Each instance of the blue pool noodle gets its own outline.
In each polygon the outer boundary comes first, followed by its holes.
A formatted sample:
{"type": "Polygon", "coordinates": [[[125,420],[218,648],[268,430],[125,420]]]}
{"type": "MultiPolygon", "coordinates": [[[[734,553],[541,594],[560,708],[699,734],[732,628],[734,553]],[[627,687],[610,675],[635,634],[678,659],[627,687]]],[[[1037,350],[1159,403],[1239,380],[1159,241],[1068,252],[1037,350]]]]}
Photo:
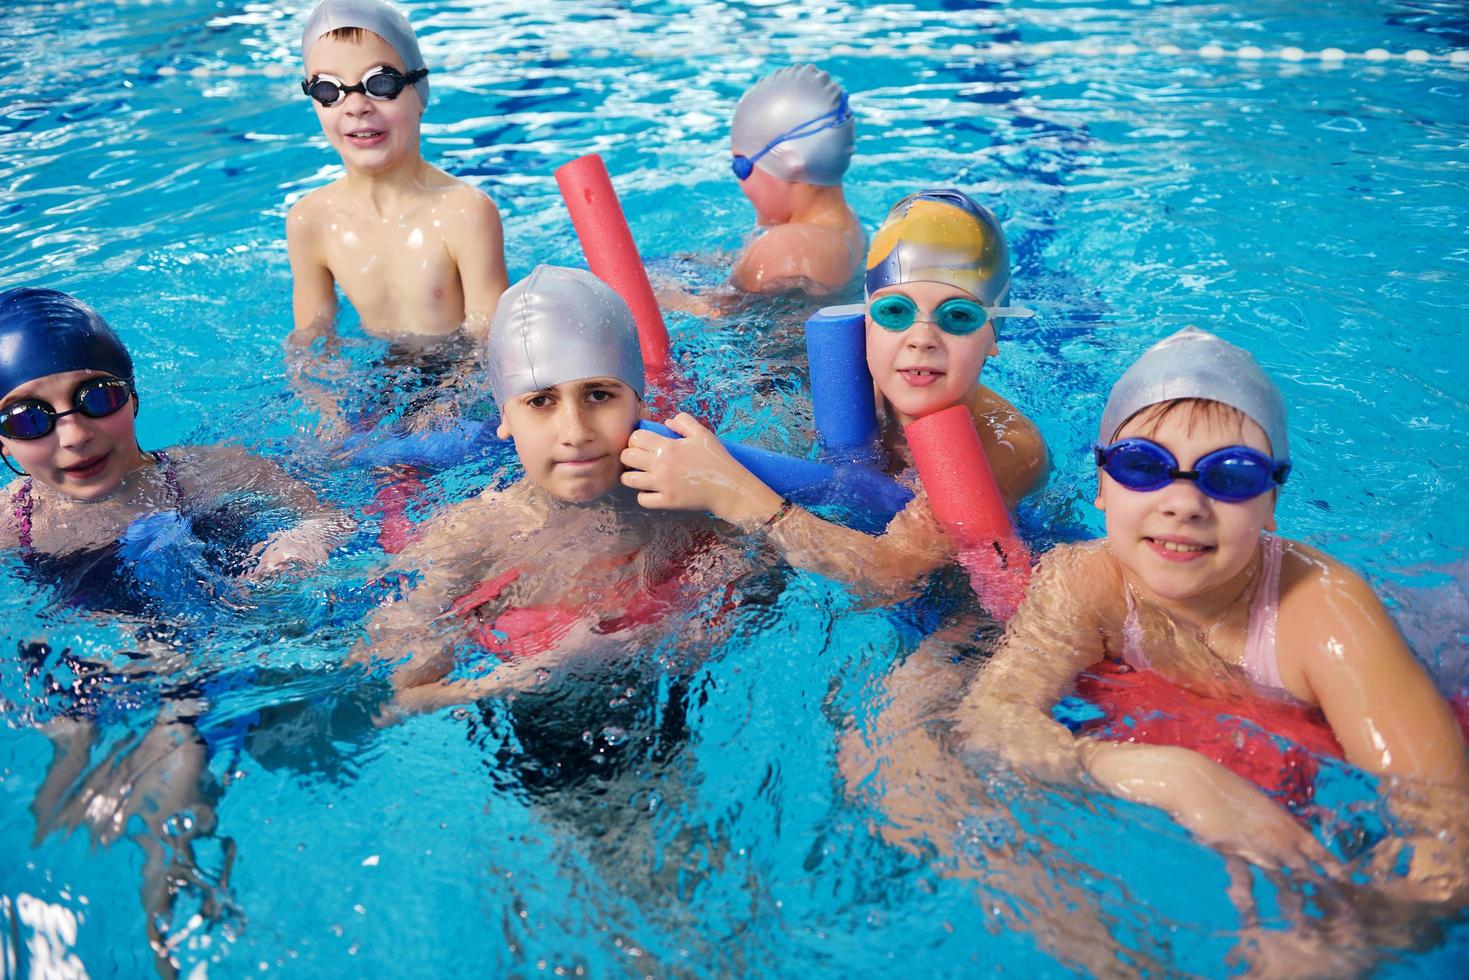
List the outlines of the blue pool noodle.
{"type": "Polygon", "coordinates": [[[865,307],[861,304],[823,308],[808,319],[805,329],[815,424],[826,454],[849,458],[874,451],[878,435],[873,383],[865,359],[865,307]]]}
{"type": "MultiPolygon", "coordinates": [[[[719,440],[732,457],[775,492],[803,506],[834,506],[850,511],[864,529],[879,529],[912,499],[913,493],[879,471],[863,466],[805,460],[725,440],[719,440]]],[[[668,438],[681,438],[676,432],[657,422],[642,421],[638,427],[668,438]]]]}
{"type": "Polygon", "coordinates": [[[410,434],[375,431],[356,435],[348,440],[347,446],[352,452],[353,462],[367,466],[413,465],[435,470],[446,469],[464,462],[485,446],[497,441],[496,422],[458,419],[448,429],[434,429],[410,434]]]}

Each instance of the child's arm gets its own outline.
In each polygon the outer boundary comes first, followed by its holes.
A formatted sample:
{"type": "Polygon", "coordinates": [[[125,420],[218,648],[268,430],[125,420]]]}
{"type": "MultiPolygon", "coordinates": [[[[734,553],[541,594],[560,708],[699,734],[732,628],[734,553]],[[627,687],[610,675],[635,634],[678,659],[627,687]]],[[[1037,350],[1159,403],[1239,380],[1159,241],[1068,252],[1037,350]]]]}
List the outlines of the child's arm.
{"type": "Polygon", "coordinates": [[[1299,866],[1307,862],[1328,863],[1326,851],[1282,809],[1249,783],[1198,753],[1179,748],[1109,743],[1077,738],[1050,715],[1051,708],[1071,687],[1076,675],[1105,657],[1105,636],[1116,631],[1125,616],[1124,585],[1114,563],[1099,544],[1057,548],[1042,560],[1025,599],[992,658],[964,699],[957,719],[968,749],[996,755],[1048,782],[1079,782],[1088,777],[1110,794],[1163,809],[1206,842],[1266,865],[1299,866]]]}
{"type": "Polygon", "coordinates": [[[703,510],[748,532],[768,526],[768,538],[792,565],[885,591],[900,588],[939,566],[953,554],[953,546],[935,520],[922,494],[897,515],[881,536],[873,536],[825,521],[795,506],[771,524],[771,520],[786,506],[784,500],[730,456],[711,433],[688,414],[679,414],[667,424],[685,438],[673,440],[642,430],[634,432],[621,459],[630,469],[622,475],[623,484],[639,490],[639,502],[648,509],[703,510]]]}
{"type": "Polygon", "coordinates": [[[317,202],[309,195],[295,203],[288,213],[286,221],[288,255],[293,279],[293,330],[287,339],[290,344],[307,347],[319,337],[332,337],[338,308],[334,278],[327,264],[321,241],[322,230],[317,217],[317,202]]]}
{"type": "MultiPolygon", "coordinates": [[[[1301,587],[1282,597],[1280,650],[1301,650],[1300,669],[1351,763],[1370,772],[1411,782],[1384,781],[1389,804],[1407,826],[1403,843],[1414,848],[1409,879],[1424,884],[1434,898],[1469,891],[1469,760],[1461,729],[1426,672],[1409,651],[1385,609],[1365,581],[1340,565],[1296,544],[1288,554],[1305,558],[1312,567],[1301,587]]],[[[1282,672],[1291,669],[1283,657],[1282,672]]]]}
{"type": "Polygon", "coordinates": [[[1044,484],[1050,469],[1048,449],[1038,427],[1003,397],[980,383],[970,401],[970,409],[986,455],[1009,509],[1013,511],[1021,500],[1044,484]]]}
{"type": "Polygon", "coordinates": [[[351,532],[354,522],[348,514],[320,501],[310,487],[289,475],[272,461],[249,453],[239,447],[223,446],[185,450],[176,461],[180,465],[181,477],[202,499],[211,499],[229,494],[248,493],[263,497],[269,506],[286,507],[302,518],[295,526],[273,533],[253,549],[258,556],[255,566],[245,576],[254,580],[276,573],[291,564],[317,565],[325,562],[331,550],[351,532]]]}
{"type": "Polygon", "coordinates": [[[492,200],[478,189],[465,185],[455,190],[454,207],[449,209],[449,227],[445,229],[445,240],[458,268],[463,293],[465,317],[463,328],[471,337],[482,341],[487,335],[499,298],[509,285],[504,254],[502,222],[498,210],[492,200]]]}
{"type": "Polygon", "coordinates": [[[388,572],[412,577],[412,584],[407,593],[380,606],[365,623],[366,638],[357,644],[347,658],[348,664],[383,660],[395,663],[391,680],[397,695],[414,686],[434,684],[452,669],[454,647],[466,637],[464,620],[452,610],[453,602],[476,586],[491,563],[482,530],[492,521],[495,493],[449,506],[422,525],[420,537],[396,556],[388,572]]]}
{"type": "Polygon", "coordinates": [[[845,237],[839,230],[817,226],[788,224],[770,228],[748,245],[735,263],[730,280],[741,291],[766,294],[799,291],[818,296],[829,294],[847,284],[854,275],[845,237]]]}

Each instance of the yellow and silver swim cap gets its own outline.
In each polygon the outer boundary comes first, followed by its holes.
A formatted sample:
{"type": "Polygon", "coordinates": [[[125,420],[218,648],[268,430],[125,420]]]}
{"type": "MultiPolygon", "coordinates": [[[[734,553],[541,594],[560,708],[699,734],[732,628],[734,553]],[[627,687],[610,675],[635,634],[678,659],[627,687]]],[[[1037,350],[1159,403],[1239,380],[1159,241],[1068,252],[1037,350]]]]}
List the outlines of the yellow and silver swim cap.
{"type": "Polygon", "coordinates": [[[1004,235],[996,216],[962,192],[954,189],[931,189],[906,196],[893,207],[874,236],[868,253],[865,286],[868,297],[885,287],[911,282],[934,282],[952,285],[969,293],[986,307],[1000,307],[1008,290],[1010,278],[1009,254],[1004,235]]]}

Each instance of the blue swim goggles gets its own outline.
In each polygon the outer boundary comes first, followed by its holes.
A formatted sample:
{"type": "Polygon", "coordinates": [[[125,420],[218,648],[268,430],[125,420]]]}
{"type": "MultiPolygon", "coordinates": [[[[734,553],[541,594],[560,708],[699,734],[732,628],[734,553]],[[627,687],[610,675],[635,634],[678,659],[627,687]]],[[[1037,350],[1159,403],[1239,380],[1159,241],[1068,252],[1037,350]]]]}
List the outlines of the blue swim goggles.
{"type": "Polygon", "coordinates": [[[72,397],[73,409],[58,412],[51,404],[39,399],[24,399],[7,406],[0,414],[0,434],[6,438],[25,441],[43,438],[54,430],[59,419],[76,413],[94,419],[107,417],[122,409],[135,396],[131,381],[112,377],[85,379],[75,389],[72,397]]]}
{"type": "Polygon", "coordinates": [[[827,129],[838,127],[853,117],[848,105],[848,94],[843,92],[836,108],[820,116],[802,123],[777,136],[752,156],[735,155],[731,162],[733,173],[742,182],[751,175],[757,162],[781,143],[814,135],[827,129]]]}
{"type": "MultiPolygon", "coordinates": [[[[974,300],[956,297],[945,301],[936,308],[927,320],[946,333],[957,336],[964,336],[978,331],[993,317],[1003,316],[1028,317],[1033,311],[1017,307],[986,307],[974,300]]],[[[868,304],[867,313],[877,325],[889,331],[898,332],[908,329],[918,318],[918,307],[914,300],[904,294],[894,293],[880,297],[868,304]]]]}
{"type": "Polygon", "coordinates": [[[1286,482],[1292,466],[1288,461],[1277,463],[1262,452],[1245,446],[1230,446],[1212,452],[1197,460],[1194,470],[1181,470],[1174,455],[1161,445],[1145,438],[1128,438],[1106,446],[1094,443],[1093,450],[1097,464],[1115,481],[1128,489],[1144,492],[1158,491],[1178,479],[1193,480],[1204,494],[1220,502],[1237,503],[1252,499],[1286,482]]]}

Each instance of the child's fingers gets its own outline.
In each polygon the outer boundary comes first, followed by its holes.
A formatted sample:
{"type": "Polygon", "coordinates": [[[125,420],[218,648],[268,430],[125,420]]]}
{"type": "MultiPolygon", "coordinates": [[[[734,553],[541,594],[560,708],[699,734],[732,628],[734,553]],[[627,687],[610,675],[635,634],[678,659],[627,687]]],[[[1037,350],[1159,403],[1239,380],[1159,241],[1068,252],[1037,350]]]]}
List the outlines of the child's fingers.
{"type": "Polygon", "coordinates": [[[666,423],[668,427],[683,437],[688,438],[700,433],[707,433],[708,431],[698,420],[688,413],[680,412],[666,423]]]}
{"type": "Polygon", "coordinates": [[[653,491],[643,491],[638,493],[637,498],[639,504],[642,508],[655,510],[664,509],[677,509],[664,493],[653,491]]]}
{"type": "Polygon", "coordinates": [[[645,449],[630,446],[621,451],[620,460],[623,465],[639,471],[645,471],[651,468],[656,458],[653,453],[645,449]]]}
{"type": "Polygon", "coordinates": [[[628,469],[621,474],[621,481],[624,486],[643,491],[652,491],[657,489],[657,482],[654,476],[639,469],[628,469]]]}
{"type": "Polygon", "coordinates": [[[636,449],[656,455],[657,451],[664,445],[673,441],[664,436],[641,429],[635,429],[629,437],[628,448],[636,449]]]}

